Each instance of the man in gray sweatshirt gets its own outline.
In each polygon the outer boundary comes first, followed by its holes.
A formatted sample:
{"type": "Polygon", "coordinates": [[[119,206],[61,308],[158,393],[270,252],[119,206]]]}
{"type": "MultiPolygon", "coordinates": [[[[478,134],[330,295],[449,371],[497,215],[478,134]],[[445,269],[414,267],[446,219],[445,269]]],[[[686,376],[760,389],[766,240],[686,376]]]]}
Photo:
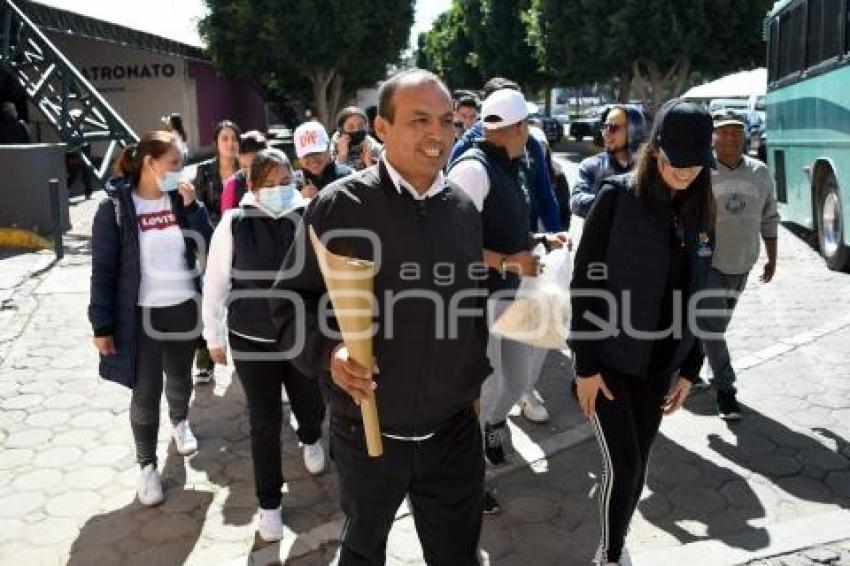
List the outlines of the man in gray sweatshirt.
{"type": "Polygon", "coordinates": [[[760,280],[764,283],[769,283],[775,274],[777,251],[777,233],[779,220],[774,193],[774,183],[771,175],[764,163],[743,154],[745,125],[736,114],[721,113],[715,116],[715,149],[717,168],[712,171],[712,185],[717,206],[716,245],[707,285],[712,295],[700,303],[704,314],[697,319],[703,334],[702,344],[712,372],[712,386],[717,392],[717,400],[720,417],[726,420],[739,420],[742,414],[736,398],[735,375],[725,337],[725,333],[740,295],[744,289],[750,272],[758,260],[760,248],[759,235],[764,242],[767,258],[760,280]]]}

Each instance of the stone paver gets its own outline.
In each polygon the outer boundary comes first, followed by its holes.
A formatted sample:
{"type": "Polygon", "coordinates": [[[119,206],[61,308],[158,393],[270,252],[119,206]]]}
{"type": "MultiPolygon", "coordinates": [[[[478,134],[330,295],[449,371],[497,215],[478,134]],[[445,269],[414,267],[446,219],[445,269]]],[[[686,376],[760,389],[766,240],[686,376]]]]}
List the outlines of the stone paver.
{"type": "Polygon", "coordinates": [[[850,563],[850,540],[845,540],[802,550],[798,552],[780,555],[749,562],[750,566],[820,566],[824,565],[833,566],[843,566],[850,563]]]}
{"type": "MultiPolygon", "coordinates": [[[[0,564],[266,564],[278,561],[302,566],[331,563],[336,555],[341,522],[335,473],[312,478],[303,468],[292,428],[283,426],[284,468],[288,482],[283,501],[287,538],[279,545],[257,545],[254,529],[256,517],[244,396],[231,368],[217,368],[215,384],[196,388],[190,416],[200,443],[199,453],[187,460],[173,451],[164,403],[159,451],[167,493],[166,503],[150,510],[134,502],[136,473],[128,417],[129,391],[98,380],[86,319],[89,260],[86,233],[95,202],[74,205],[75,231],[67,238],[67,258],[48,271],[29,276],[47,261],[43,256],[14,260],[18,275],[0,279],[0,298],[15,308],[0,311],[0,564]]],[[[636,564],[678,564],[672,552],[694,548],[693,556],[737,557],[721,564],[850,564],[848,544],[817,539],[850,520],[850,285],[849,275],[829,272],[807,245],[782,229],[778,278],[766,286],[752,276],[729,332],[747,418],[741,424],[725,424],[715,416],[711,394],[695,395],[684,412],[664,420],[652,467],[628,543],[636,564]],[[779,548],[793,524],[819,525],[791,548],[779,548]]],[[[557,351],[548,357],[539,387],[554,417],[547,425],[531,425],[515,414],[509,418],[513,465],[487,473],[504,510],[500,516],[486,517],[481,540],[481,560],[491,564],[586,564],[599,539],[597,494],[600,465],[596,447],[566,391],[570,360],[557,351]]],[[[423,563],[411,516],[403,511],[392,530],[388,552],[389,565],[423,563]]],[[[0,259],[0,272],[4,272],[10,258],[0,259]]]]}

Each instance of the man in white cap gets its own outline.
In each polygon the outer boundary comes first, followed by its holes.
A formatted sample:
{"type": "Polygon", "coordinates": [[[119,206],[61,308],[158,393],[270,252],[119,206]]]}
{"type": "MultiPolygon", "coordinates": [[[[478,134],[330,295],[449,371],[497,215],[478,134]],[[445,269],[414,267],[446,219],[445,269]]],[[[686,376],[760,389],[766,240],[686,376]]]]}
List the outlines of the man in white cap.
{"type": "Polygon", "coordinates": [[[761,283],[770,283],[776,270],[778,225],[780,220],[774,195],[773,177],[765,164],[744,154],[746,124],[735,112],[726,110],[714,114],[714,146],[717,168],[711,172],[711,183],[717,207],[716,240],[712,265],[705,287],[713,293],[702,302],[703,316],[697,319],[703,332],[702,345],[712,373],[711,387],[716,390],[719,415],[723,420],[741,420],[743,413],[737,400],[735,384],[736,377],[725,338],[725,334],[740,296],[746,286],[748,275],[758,261],[760,249],[760,237],[764,244],[767,259],[760,277],[761,283]]]}
{"type": "Polygon", "coordinates": [[[352,169],[344,165],[337,163],[331,158],[329,136],[320,122],[310,121],[299,125],[293,135],[296,154],[304,174],[304,184],[301,190],[302,195],[306,198],[312,198],[326,186],[337,180],[353,173],[352,169]]]}
{"type": "MultiPolygon", "coordinates": [[[[492,92],[482,104],[483,139],[478,140],[451,167],[448,177],[469,195],[482,215],[484,261],[488,267],[487,285],[490,301],[499,301],[488,309],[497,316],[510,304],[522,277],[535,277],[540,271],[539,260],[529,251],[539,242],[548,248],[562,246],[569,241],[566,233],[546,234],[532,234],[531,216],[533,203],[528,190],[528,173],[523,156],[528,137],[527,104],[521,92],[507,88],[492,92]]],[[[539,375],[545,356],[545,351],[511,340],[490,335],[487,353],[495,370],[485,382],[482,390],[480,419],[484,423],[486,459],[493,465],[505,463],[505,456],[502,444],[508,412],[539,375]]]]}

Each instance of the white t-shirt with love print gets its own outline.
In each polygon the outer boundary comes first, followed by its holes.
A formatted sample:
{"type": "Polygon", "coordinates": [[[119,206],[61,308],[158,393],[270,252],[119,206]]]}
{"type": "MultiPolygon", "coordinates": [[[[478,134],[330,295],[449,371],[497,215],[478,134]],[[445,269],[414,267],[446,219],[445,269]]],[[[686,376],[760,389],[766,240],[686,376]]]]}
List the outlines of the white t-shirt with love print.
{"type": "Polygon", "coordinates": [[[152,200],[143,198],[133,193],[140,247],[141,277],[138,305],[148,307],[163,307],[177,305],[195,296],[193,276],[187,265],[185,241],[175,214],[172,210],[169,195],[163,194],[160,198],[152,200]]]}

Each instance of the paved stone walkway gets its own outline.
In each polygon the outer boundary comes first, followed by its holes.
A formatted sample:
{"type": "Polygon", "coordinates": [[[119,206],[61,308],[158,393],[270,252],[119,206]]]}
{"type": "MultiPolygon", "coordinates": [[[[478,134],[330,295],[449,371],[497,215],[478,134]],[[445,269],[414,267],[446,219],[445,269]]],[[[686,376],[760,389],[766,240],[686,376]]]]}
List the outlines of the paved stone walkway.
{"type": "Polygon", "coordinates": [[[748,563],[752,566],[845,566],[850,565],[850,540],[843,540],[832,544],[822,545],[796,552],[758,560],[748,563]]]}
{"type": "MultiPolygon", "coordinates": [[[[94,202],[73,206],[74,229],[65,260],[45,271],[52,259],[48,252],[0,258],[0,508],[0,564],[274,564],[319,565],[334,561],[340,524],[334,472],[313,479],[305,472],[291,427],[284,426],[285,520],[288,531],[282,544],[258,546],[244,397],[231,368],[218,368],[215,385],[196,388],[190,417],[200,442],[200,453],[188,459],[176,455],[163,423],[159,451],[167,484],[167,501],[151,510],[134,503],[136,473],[127,414],[129,391],[97,379],[86,314],[89,270],[88,233],[94,202]]],[[[664,421],[645,494],[630,533],[629,545],[635,564],[841,564],[847,562],[847,543],[828,544],[850,538],[850,369],[850,275],[830,273],[807,245],[782,229],[778,278],[767,286],[752,277],[729,333],[748,417],[740,424],[728,426],[715,416],[711,394],[696,395],[683,412],[664,421]]],[[[485,564],[587,564],[598,539],[596,491],[599,466],[597,449],[566,391],[569,361],[562,353],[550,354],[540,385],[554,418],[548,425],[532,425],[517,417],[511,418],[512,466],[489,472],[504,514],[486,518],[481,547],[485,564]]],[[[412,521],[403,507],[390,538],[388,564],[422,564],[412,521]]]]}

